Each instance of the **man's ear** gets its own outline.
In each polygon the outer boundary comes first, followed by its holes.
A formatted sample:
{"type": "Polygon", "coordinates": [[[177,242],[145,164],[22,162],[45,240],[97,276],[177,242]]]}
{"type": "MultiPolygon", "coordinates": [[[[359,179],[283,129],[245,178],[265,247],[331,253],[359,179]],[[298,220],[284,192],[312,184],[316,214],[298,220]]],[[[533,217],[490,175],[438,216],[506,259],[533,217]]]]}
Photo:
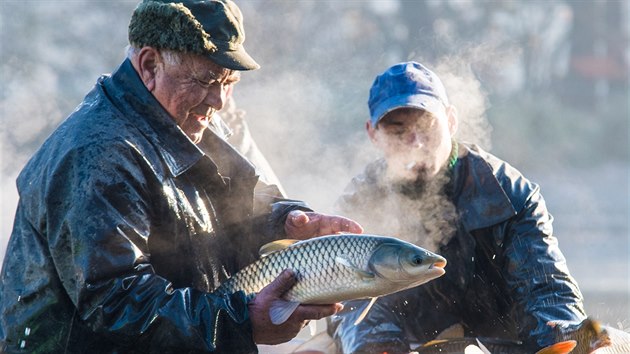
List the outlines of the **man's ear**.
{"type": "Polygon", "coordinates": [[[155,89],[157,72],[158,72],[158,67],[161,63],[161,57],[159,51],[152,47],[142,47],[132,62],[141,79],[149,91],[151,92],[155,89]]]}
{"type": "Polygon", "coordinates": [[[451,105],[450,104],[446,111],[447,115],[448,122],[448,126],[450,134],[452,137],[457,132],[458,126],[458,112],[455,106],[451,105]]]}
{"type": "Polygon", "coordinates": [[[376,128],[372,125],[370,120],[368,120],[365,125],[369,137],[373,144],[377,144],[378,138],[377,140],[376,132],[376,128]]]}

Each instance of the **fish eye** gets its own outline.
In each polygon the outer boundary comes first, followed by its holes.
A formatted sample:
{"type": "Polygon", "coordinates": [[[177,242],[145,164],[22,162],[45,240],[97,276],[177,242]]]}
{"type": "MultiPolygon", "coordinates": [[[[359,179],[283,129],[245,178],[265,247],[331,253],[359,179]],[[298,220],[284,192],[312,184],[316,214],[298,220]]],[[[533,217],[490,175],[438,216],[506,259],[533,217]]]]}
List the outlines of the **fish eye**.
{"type": "Polygon", "coordinates": [[[413,265],[422,265],[423,261],[423,258],[419,255],[414,255],[411,261],[413,265]]]}

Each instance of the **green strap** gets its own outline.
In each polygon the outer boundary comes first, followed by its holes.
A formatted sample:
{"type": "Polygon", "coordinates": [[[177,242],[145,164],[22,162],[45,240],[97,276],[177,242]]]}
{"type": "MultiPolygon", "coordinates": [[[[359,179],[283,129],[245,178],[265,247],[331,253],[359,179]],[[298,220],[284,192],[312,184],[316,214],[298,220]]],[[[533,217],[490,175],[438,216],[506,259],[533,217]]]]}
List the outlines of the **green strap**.
{"type": "Polygon", "coordinates": [[[451,153],[449,158],[448,167],[452,170],[457,162],[458,158],[458,144],[456,140],[452,139],[452,148],[451,153]]]}

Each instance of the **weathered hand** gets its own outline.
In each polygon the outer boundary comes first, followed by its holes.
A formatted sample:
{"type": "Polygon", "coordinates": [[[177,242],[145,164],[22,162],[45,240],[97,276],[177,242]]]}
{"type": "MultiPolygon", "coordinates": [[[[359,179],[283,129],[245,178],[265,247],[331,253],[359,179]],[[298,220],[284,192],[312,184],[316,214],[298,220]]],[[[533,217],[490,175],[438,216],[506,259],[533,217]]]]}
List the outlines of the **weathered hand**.
{"type": "Polygon", "coordinates": [[[355,233],[362,233],[363,229],[358,223],[350,219],[340,216],[336,216],[321,214],[314,212],[305,212],[294,209],[287,217],[285,224],[285,231],[288,237],[295,239],[306,239],[319,236],[344,232],[355,233]]]}
{"type": "Polygon", "coordinates": [[[334,314],[340,311],[344,307],[339,303],[328,305],[299,305],[292,315],[283,323],[279,325],[272,324],[269,314],[269,308],[273,302],[280,299],[284,293],[290,289],[296,282],[293,272],[289,270],[285,270],[271,283],[261,290],[252,301],[248,304],[251,322],[253,330],[253,338],[256,344],[268,344],[272,345],[286,342],[295,337],[304,326],[306,326],[309,320],[317,320],[334,314]]]}

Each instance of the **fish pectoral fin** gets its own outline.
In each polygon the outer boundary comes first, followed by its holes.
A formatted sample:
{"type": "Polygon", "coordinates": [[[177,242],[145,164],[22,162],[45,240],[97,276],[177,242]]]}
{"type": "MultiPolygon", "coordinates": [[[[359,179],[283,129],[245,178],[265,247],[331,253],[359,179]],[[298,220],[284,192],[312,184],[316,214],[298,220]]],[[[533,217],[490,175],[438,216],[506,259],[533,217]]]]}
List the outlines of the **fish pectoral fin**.
{"type": "Polygon", "coordinates": [[[309,329],[309,334],[310,332],[311,337],[316,335],[317,331],[317,321],[309,321],[308,325],[309,329]]]}
{"type": "Polygon", "coordinates": [[[491,354],[491,353],[485,345],[483,345],[479,339],[476,339],[480,353],[487,354],[491,354]]]}
{"type": "Polygon", "coordinates": [[[341,265],[348,268],[357,274],[361,279],[365,281],[367,280],[371,280],[375,278],[375,274],[371,272],[362,269],[353,264],[345,255],[335,256],[335,262],[336,262],[341,265]]]}
{"type": "Polygon", "coordinates": [[[272,302],[269,311],[271,321],[274,325],[278,325],[283,323],[287,320],[300,304],[299,302],[282,300],[276,300],[272,302]]]}
{"type": "Polygon", "coordinates": [[[378,298],[379,297],[372,297],[370,302],[368,303],[359,316],[356,320],[355,319],[354,325],[358,325],[361,321],[362,322],[373,305],[378,298]]]}
{"type": "Polygon", "coordinates": [[[268,243],[264,245],[259,249],[259,253],[260,257],[264,257],[274,252],[279,251],[286,248],[299,241],[300,240],[288,239],[281,239],[283,240],[278,240],[268,243]]]}
{"type": "Polygon", "coordinates": [[[489,354],[489,352],[487,351],[485,351],[479,347],[475,345],[468,345],[464,350],[464,354],[489,354]]]}
{"type": "Polygon", "coordinates": [[[559,342],[539,350],[536,354],[567,354],[572,352],[577,345],[577,341],[572,340],[565,341],[559,342]]]}

